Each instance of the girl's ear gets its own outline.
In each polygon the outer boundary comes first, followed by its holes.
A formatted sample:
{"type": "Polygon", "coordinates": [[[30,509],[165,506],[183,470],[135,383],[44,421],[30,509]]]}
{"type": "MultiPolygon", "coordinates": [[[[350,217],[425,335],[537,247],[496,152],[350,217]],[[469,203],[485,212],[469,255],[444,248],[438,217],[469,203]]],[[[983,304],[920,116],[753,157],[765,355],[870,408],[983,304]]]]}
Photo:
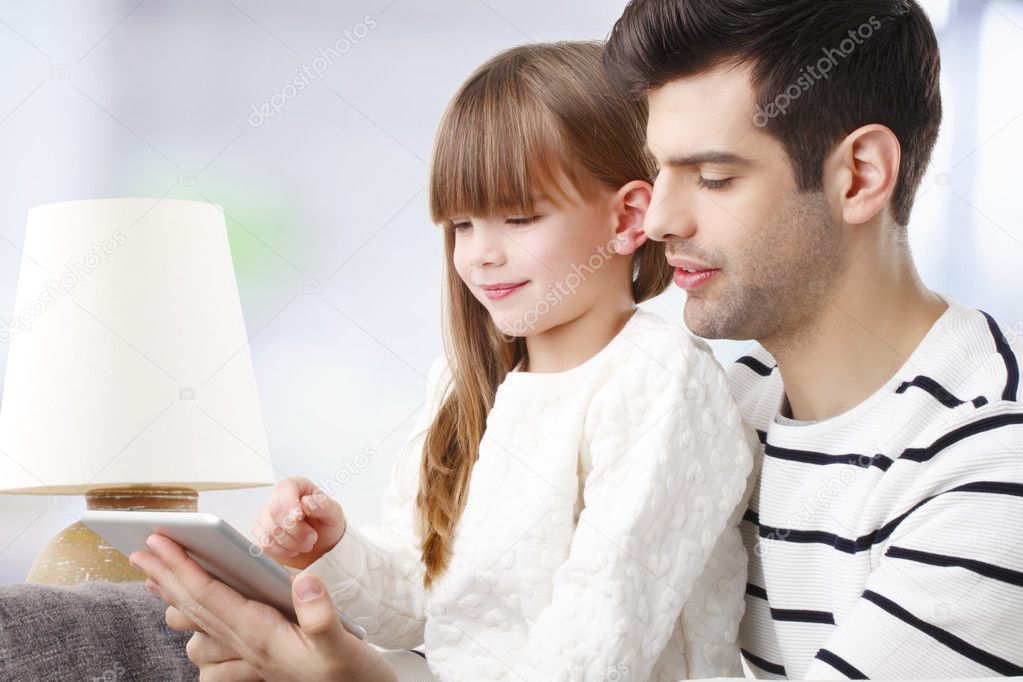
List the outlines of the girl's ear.
{"type": "Polygon", "coordinates": [[[615,194],[613,208],[615,225],[614,229],[615,241],[613,246],[616,253],[627,256],[636,252],[647,240],[647,236],[643,228],[646,216],[650,206],[653,187],[647,182],[636,180],[625,185],[615,194]]]}

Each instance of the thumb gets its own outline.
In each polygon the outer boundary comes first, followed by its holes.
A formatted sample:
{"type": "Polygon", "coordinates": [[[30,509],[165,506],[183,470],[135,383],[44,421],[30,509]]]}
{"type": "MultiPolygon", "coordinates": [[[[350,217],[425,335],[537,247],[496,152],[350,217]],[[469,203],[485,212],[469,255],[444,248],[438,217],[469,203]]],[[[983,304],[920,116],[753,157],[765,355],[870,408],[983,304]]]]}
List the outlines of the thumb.
{"type": "Polygon", "coordinates": [[[320,580],[314,575],[298,575],[292,583],[293,603],[300,627],[314,642],[335,643],[343,636],[343,628],[332,600],[320,580]]]}

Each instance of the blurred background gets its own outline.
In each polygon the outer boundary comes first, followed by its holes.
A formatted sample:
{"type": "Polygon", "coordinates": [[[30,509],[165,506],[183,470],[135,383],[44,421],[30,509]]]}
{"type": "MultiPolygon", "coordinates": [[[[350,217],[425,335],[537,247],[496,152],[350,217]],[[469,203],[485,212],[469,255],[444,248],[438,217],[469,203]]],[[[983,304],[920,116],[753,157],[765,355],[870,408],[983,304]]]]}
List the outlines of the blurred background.
{"type": "MultiPolygon", "coordinates": [[[[441,234],[428,220],[425,188],[434,130],[448,99],[473,68],[500,49],[532,41],[604,38],[626,4],[621,0],[433,0],[356,0],[291,3],[243,0],[109,0],[73,3],[0,1],[0,58],[5,63],[0,111],[0,321],[12,318],[27,210],[35,205],[72,199],[135,196],[206,201],[223,205],[277,477],[304,475],[329,488],[355,524],[375,521],[391,466],[424,399],[425,374],[440,351],[441,234]]],[[[1018,0],[923,0],[942,39],[946,115],[939,145],[915,209],[910,232],[918,265],[931,287],[994,314],[1008,334],[1023,335],[1023,306],[1018,275],[1023,254],[1023,213],[1017,161],[1023,149],[1023,95],[1017,70],[1023,62],[1023,3],[1018,0]]],[[[21,582],[40,547],[84,510],[84,497],[0,496],[0,582],[21,582]]],[[[271,488],[201,494],[200,506],[247,532],[271,488]]],[[[675,288],[646,306],[681,324],[682,293],[675,288]]],[[[719,360],[730,363],[748,343],[714,343],[719,360]]],[[[7,358],[7,343],[0,344],[0,372],[7,358]]]]}

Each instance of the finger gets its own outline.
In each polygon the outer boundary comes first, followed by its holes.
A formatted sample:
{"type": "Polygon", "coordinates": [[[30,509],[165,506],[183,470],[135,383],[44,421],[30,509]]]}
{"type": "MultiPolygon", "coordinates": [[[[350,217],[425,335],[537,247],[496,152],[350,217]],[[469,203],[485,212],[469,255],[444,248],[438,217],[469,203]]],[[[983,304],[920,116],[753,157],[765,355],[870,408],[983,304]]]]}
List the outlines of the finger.
{"type": "Polygon", "coordinates": [[[273,537],[270,532],[272,529],[272,524],[268,525],[268,515],[265,510],[261,510],[252,526],[251,531],[254,545],[259,548],[265,551],[276,547],[273,537]]]}
{"type": "Polygon", "coordinates": [[[169,628],[179,631],[203,631],[199,625],[189,618],[174,606],[168,606],[165,616],[165,620],[169,628]]]}
{"type": "Polygon", "coordinates": [[[265,679],[256,669],[244,660],[237,659],[219,663],[209,664],[200,668],[199,682],[261,682],[265,679]]]}
{"type": "Polygon", "coordinates": [[[213,578],[178,545],[164,536],[153,534],[147,540],[147,544],[154,550],[145,572],[156,581],[167,600],[197,624],[209,635],[245,654],[247,659],[259,661],[259,657],[255,652],[269,650],[272,638],[291,625],[281,613],[270,606],[244,597],[227,585],[213,578]]]}
{"type": "Polygon", "coordinates": [[[269,504],[269,510],[272,517],[280,525],[287,517],[293,520],[302,520],[304,513],[299,502],[302,496],[315,489],[315,485],[307,479],[300,477],[293,477],[281,481],[276,488],[269,504]]]}
{"type": "Polygon", "coordinates": [[[264,533],[257,539],[265,549],[274,549],[285,556],[294,556],[304,551],[305,544],[276,524],[270,516],[268,511],[262,511],[260,518],[260,523],[264,533]]]}
{"type": "Polygon", "coordinates": [[[315,488],[308,479],[297,477],[284,480],[277,487],[267,507],[267,511],[275,526],[281,528],[287,535],[295,540],[300,551],[307,551],[300,548],[312,544],[310,540],[315,540],[315,533],[310,526],[304,522],[304,512],[300,503],[301,496],[315,488]]]}
{"type": "Polygon", "coordinates": [[[271,534],[274,539],[285,546],[292,547],[299,552],[305,552],[312,548],[317,538],[317,532],[304,520],[296,521],[290,516],[282,522],[275,523],[271,534]]]}
{"type": "Polygon", "coordinates": [[[158,597],[162,599],[162,594],[159,589],[158,585],[150,579],[146,578],[145,582],[145,586],[148,591],[158,597]]]}
{"type": "Polygon", "coordinates": [[[129,555],[129,563],[147,575],[147,583],[153,583],[155,587],[154,593],[161,597],[168,606],[175,608],[187,618],[204,630],[208,631],[208,624],[201,613],[196,613],[198,605],[191,597],[159,555],[152,551],[137,550],[129,555]]]}
{"type": "Polygon", "coordinates": [[[236,616],[233,624],[237,624],[237,614],[249,601],[226,585],[213,578],[200,566],[186,554],[182,548],[170,539],[154,533],[146,541],[152,552],[134,551],[128,559],[157,584],[163,599],[206,632],[230,642],[236,627],[224,623],[220,616],[224,613],[236,616]],[[212,611],[206,607],[213,603],[216,608],[212,611]]]}
{"type": "Polygon", "coordinates": [[[318,488],[311,493],[305,495],[300,499],[307,518],[312,518],[325,526],[344,527],[343,515],[340,510],[340,505],[324,491],[318,488]]]}
{"type": "Polygon", "coordinates": [[[316,648],[324,652],[333,652],[335,656],[346,643],[345,638],[355,638],[343,628],[332,600],[319,578],[310,574],[296,576],[292,584],[292,597],[300,628],[316,648]]]}
{"type": "Polygon", "coordinates": [[[241,658],[239,654],[233,649],[203,632],[196,632],[189,640],[186,645],[185,650],[187,657],[198,667],[211,664],[224,662],[241,658]]]}

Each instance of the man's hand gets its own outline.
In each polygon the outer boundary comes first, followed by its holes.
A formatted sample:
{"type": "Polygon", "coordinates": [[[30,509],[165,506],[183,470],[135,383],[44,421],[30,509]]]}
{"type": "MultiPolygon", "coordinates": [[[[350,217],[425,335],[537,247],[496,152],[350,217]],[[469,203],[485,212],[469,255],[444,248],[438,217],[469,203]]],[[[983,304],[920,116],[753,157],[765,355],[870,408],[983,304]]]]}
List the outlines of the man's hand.
{"type": "Polygon", "coordinates": [[[246,598],[211,576],[170,539],[160,535],[153,535],[146,541],[152,552],[138,551],[131,554],[130,561],[150,579],[157,594],[171,607],[167,614],[168,624],[179,629],[195,630],[197,634],[189,644],[189,658],[207,672],[202,680],[234,679],[279,682],[303,681],[396,682],[396,675],[377,650],[346,631],[341,624],[330,596],[316,576],[297,576],[292,585],[292,596],[299,625],[291,623],[273,607],[246,598]]]}
{"type": "MultiPolygon", "coordinates": [[[[231,680],[235,682],[259,682],[263,679],[255,668],[242,659],[237,652],[207,634],[195,623],[189,619],[173,606],[168,606],[165,618],[168,626],[174,630],[195,632],[185,648],[187,657],[199,670],[201,680],[231,680]]],[[[148,578],[146,584],[147,589],[157,596],[161,596],[159,588],[148,578]]]]}

